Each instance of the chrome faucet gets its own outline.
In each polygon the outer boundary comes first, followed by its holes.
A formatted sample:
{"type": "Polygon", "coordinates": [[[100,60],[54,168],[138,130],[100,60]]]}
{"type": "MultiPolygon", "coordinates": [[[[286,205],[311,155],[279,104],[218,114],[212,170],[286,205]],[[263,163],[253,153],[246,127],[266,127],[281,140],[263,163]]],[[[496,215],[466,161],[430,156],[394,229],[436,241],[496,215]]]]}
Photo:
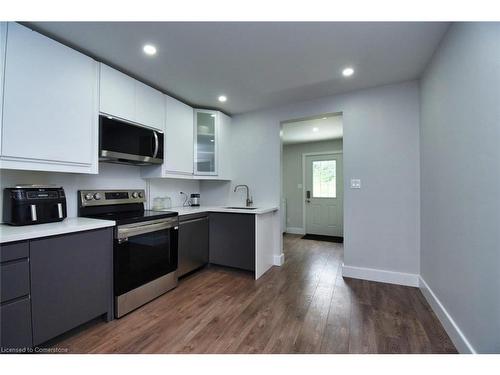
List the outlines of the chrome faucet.
{"type": "Polygon", "coordinates": [[[247,197],[246,200],[246,206],[249,207],[253,204],[252,196],[251,198],[249,194],[249,189],[248,185],[240,184],[242,185],[236,185],[234,189],[234,192],[236,192],[239,187],[243,187],[246,188],[247,197]]]}

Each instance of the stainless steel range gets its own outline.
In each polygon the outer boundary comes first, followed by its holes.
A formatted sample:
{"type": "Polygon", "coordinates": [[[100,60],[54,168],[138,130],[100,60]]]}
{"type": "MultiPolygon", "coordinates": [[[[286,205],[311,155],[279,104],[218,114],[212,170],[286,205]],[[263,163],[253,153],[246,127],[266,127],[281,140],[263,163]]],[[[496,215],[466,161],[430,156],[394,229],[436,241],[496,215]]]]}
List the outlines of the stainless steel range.
{"type": "Polygon", "coordinates": [[[113,220],[117,223],[114,232],[114,281],[115,315],[118,318],[139,307],[173,288],[177,285],[178,241],[178,216],[176,212],[153,211],[144,209],[145,195],[144,190],[80,190],[78,194],[79,198],[79,206],[78,215],[84,217],[113,220]]]}

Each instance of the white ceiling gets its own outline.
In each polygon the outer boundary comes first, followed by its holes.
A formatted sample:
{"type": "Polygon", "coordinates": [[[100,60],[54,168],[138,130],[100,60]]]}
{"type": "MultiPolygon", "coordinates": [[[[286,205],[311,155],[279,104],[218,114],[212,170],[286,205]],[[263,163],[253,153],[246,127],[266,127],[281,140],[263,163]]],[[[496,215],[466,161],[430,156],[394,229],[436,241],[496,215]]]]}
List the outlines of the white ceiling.
{"type": "Polygon", "coordinates": [[[218,108],[230,114],[235,114],[328,95],[418,78],[448,27],[448,23],[390,23],[386,22],[374,23],[322,22],[315,23],[275,22],[262,23],[206,22],[197,23],[180,22],[34,22],[30,26],[142,80],[193,105],[218,108]],[[153,57],[145,56],[141,48],[146,42],[157,46],[158,54],[153,57]],[[341,69],[348,65],[354,66],[356,73],[348,79],[341,76],[341,69]],[[217,102],[217,96],[227,94],[228,100],[224,104],[217,102]]]}
{"type": "Polygon", "coordinates": [[[313,118],[305,120],[289,122],[283,123],[281,136],[283,144],[291,144],[298,143],[322,141],[343,138],[342,115],[334,115],[332,116],[322,116],[317,118],[313,118]],[[317,128],[317,132],[313,130],[317,128]]]}

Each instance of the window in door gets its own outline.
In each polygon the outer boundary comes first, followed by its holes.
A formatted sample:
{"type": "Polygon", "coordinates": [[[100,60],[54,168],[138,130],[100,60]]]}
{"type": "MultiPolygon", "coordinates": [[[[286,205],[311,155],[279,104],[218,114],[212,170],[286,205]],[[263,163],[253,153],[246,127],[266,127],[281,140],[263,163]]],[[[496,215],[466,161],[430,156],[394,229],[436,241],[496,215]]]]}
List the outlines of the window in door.
{"type": "Polygon", "coordinates": [[[313,161],[312,169],[313,175],[313,198],[336,198],[336,160],[322,160],[320,161],[313,161]]]}

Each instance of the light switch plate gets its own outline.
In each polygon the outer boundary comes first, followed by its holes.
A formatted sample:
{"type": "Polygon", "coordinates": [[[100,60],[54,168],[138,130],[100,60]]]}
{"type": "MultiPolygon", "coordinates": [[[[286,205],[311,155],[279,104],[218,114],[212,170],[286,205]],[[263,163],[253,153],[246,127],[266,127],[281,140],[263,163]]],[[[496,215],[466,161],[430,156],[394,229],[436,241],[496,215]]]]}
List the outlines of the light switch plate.
{"type": "Polygon", "coordinates": [[[361,187],[361,180],[359,179],[351,179],[350,181],[350,185],[351,189],[360,189],[361,187]]]}
{"type": "Polygon", "coordinates": [[[302,184],[298,184],[297,187],[298,189],[302,189],[303,187],[303,185],[302,184]]]}

